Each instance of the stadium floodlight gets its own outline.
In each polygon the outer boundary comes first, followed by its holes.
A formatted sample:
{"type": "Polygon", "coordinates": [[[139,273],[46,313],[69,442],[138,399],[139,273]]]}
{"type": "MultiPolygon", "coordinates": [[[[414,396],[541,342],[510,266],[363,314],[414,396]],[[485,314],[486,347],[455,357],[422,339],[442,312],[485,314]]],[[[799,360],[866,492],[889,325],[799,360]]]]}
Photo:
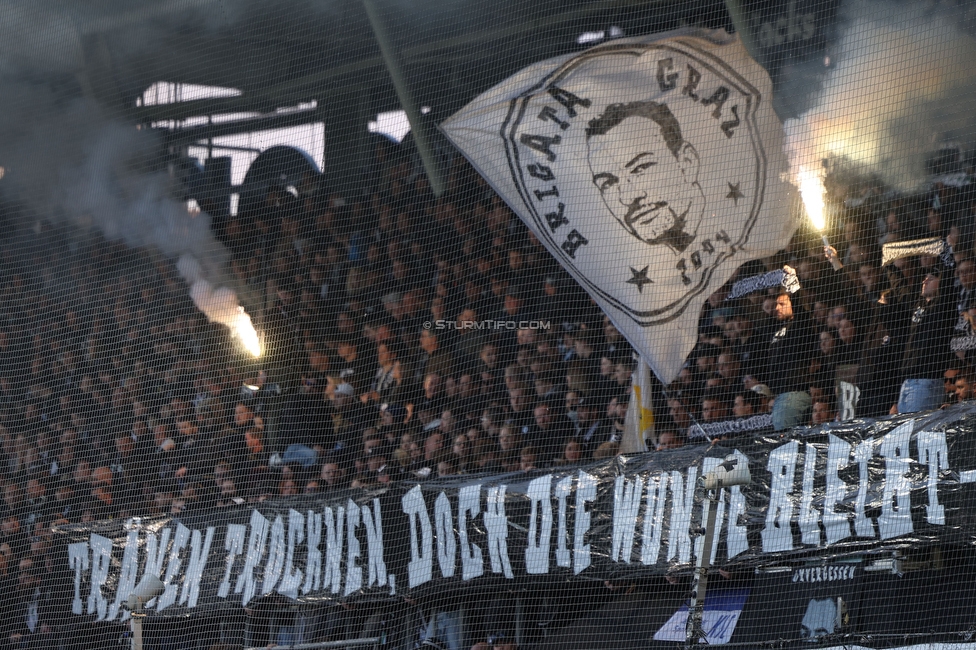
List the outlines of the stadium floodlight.
{"type": "Polygon", "coordinates": [[[143,650],[142,632],[143,628],[143,620],[146,615],[144,609],[146,604],[163,593],[165,586],[158,576],[147,573],[127,598],[127,606],[131,613],[131,623],[133,635],[132,642],[132,650],[143,650]]]}
{"type": "Polygon", "coordinates": [[[686,647],[708,642],[703,628],[704,605],[707,587],[707,578],[716,526],[717,501],[722,488],[746,486],[752,482],[748,461],[745,457],[730,454],[716,468],[697,479],[696,500],[702,501],[702,520],[705,524],[704,539],[701,552],[697,555],[694,581],[689,604],[686,626],[686,647]]]}

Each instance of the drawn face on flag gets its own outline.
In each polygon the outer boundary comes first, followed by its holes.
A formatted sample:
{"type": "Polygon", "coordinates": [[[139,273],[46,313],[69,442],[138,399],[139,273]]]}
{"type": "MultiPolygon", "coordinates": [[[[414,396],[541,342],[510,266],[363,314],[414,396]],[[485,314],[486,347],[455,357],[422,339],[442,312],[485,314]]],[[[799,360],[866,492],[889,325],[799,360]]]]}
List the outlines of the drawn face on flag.
{"type": "Polygon", "coordinates": [[[704,196],[698,183],[699,159],[696,149],[683,139],[680,126],[666,104],[649,101],[624,104],[612,104],[599,116],[590,121],[586,134],[589,167],[593,174],[593,182],[607,208],[622,227],[632,236],[649,245],[666,245],[676,253],[683,253],[695,239],[705,206],[704,196]]]}
{"type": "Polygon", "coordinates": [[[613,41],[573,55],[535,64],[483,94],[441,125],[444,132],[513,209],[550,253],[580,284],[643,355],[661,380],[672,381],[696,341],[695,328],[701,303],[724,283],[743,262],[773,253],[785,246],[795,227],[781,189],[780,174],[788,168],[782,149],[782,127],[768,105],[769,77],[736,40],[715,41],[680,35],[613,41]]]}

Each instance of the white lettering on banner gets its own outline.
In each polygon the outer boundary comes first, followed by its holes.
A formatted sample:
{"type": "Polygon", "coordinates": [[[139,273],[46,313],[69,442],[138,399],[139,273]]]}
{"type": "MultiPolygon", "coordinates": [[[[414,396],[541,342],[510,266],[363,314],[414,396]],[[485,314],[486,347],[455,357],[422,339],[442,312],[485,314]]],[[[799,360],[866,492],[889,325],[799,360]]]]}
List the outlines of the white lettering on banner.
{"type": "Polygon", "coordinates": [[[789,551],[793,549],[793,538],[791,530],[791,522],[793,514],[793,501],[791,497],[793,489],[795,469],[799,444],[796,440],[775,449],[770,453],[767,468],[771,474],[770,493],[765,527],[762,532],[762,552],[789,551]]]}
{"type": "Polygon", "coordinates": [[[747,527],[739,521],[746,513],[746,500],[740,486],[732,486],[730,490],[730,502],[729,506],[727,535],[726,540],[727,558],[731,559],[748,550],[747,527]]]}
{"type": "Polygon", "coordinates": [[[274,591],[284,571],[286,546],[284,523],[282,517],[278,514],[270,527],[268,559],[264,566],[261,595],[266,595],[274,591]]]}
{"type": "Polygon", "coordinates": [[[363,521],[367,535],[368,563],[368,587],[375,585],[382,587],[388,584],[388,574],[384,559],[384,554],[382,520],[380,502],[378,498],[374,498],[372,511],[366,505],[361,508],[363,521]]]}
{"type": "Polygon", "coordinates": [[[347,596],[360,590],[362,586],[362,567],[357,563],[360,556],[360,544],[355,532],[356,528],[360,525],[360,507],[353,501],[349,499],[346,506],[347,514],[347,559],[346,563],[347,575],[343,595],[347,596]]]}
{"type": "Polygon", "coordinates": [[[528,531],[528,538],[525,553],[526,574],[548,574],[551,537],[553,525],[553,514],[550,494],[552,482],[552,475],[546,475],[535,479],[530,482],[527,489],[527,495],[531,503],[531,510],[528,531]]]}
{"type": "Polygon", "coordinates": [[[331,593],[339,593],[342,581],[341,564],[344,534],[343,530],[345,521],[345,510],[341,505],[334,510],[330,507],[325,507],[323,516],[326,527],[326,547],[325,568],[323,572],[323,588],[330,586],[331,593]]]}
{"type": "Polygon", "coordinates": [[[884,436],[880,448],[880,453],[885,459],[885,477],[882,504],[882,514],[877,518],[881,539],[888,539],[913,532],[913,525],[911,517],[911,480],[907,478],[912,460],[909,454],[909,446],[914,422],[908,421],[884,436]]]}
{"type": "Polygon", "coordinates": [[[177,600],[179,585],[175,582],[182,565],[180,555],[188,543],[190,536],[190,530],[181,523],[177,523],[176,533],[170,550],[167,568],[163,581],[165,588],[156,605],[156,610],[160,611],[175,604],[177,600]]]}
{"type": "Polygon", "coordinates": [[[84,605],[81,596],[81,575],[89,570],[89,545],[87,541],[83,542],[73,543],[68,545],[68,554],[69,568],[74,571],[74,593],[72,603],[72,613],[76,615],[82,615],[84,612],[83,607],[84,605]]]}
{"type": "Polygon", "coordinates": [[[927,522],[936,525],[945,525],[945,508],[939,502],[937,489],[941,472],[949,471],[948,457],[948,449],[944,432],[936,432],[922,431],[917,434],[917,445],[919,453],[919,461],[927,466],[928,474],[927,485],[928,489],[927,522]]]}
{"type": "Polygon", "coordinates": [[[801,540],[803,544],[819,546],[821,542],[820,521],[819,512],[813,507],[814,489],[814,481],[817,459],[817,448],[811,444],[807,444],[803,472],[802,492],[799,515],[799,526],[801,533],[801,540]]]}
{"type": "Polygon", "coordinates": [[[503,485],[499,487],[488,488],[487,503],[484,519],[488,540],[488,549],[493,573],[503,573],[507,579],[513,579],[514,575],[512,571],[507,548],[508,524],[505,508],[505,494],[508,486],[503,485]]]}
{"type": "MultiPolygon", "coordinates": [[[[486,574],[485,548],[474,541],[477,517],[482,517],[492,572],[515,578],[507,543],[512,530],[525,531],[525,575],[547,575],[554,565],[580,574],[592,567],[595,547],[616,563],[634,564],[638,542],[641,565],[684,564],[705,551],[702,537],[690,535],[697,478],[723,461],[712,455],[685,469],[615,475],[611,500],[608,479],[579,470],[575,476],[539,475],[518,485],[519,521],[510,523],[506,509],[507,485],[484,488],[486,505],[482,513],[482,484],[458,486],[456,513],[450,492],[440,490],[429,512],[422,486],[413,486],[400,500],[409,525],[410,558],[407,567],[411,589],[433,580],[435,556],[440,578],[471,580],[486,574]],[[598,537],[590,538],[598,495],[600,499],[598,537]]],[[[831,433],[826,444],[792,440],[768,452],[769,498],[764,522],[759,520],[763,554],[790,551],[801,547],[828,547],[853,536],[889,540],[914,532],[911,512],[913,486],[917,508],[925,502],[928,525],[945,526],[947,513],[938,493],[944,482],[953,483],[945,431],[912,431],[914,422],[903,422],[883,435],[851,443],[831,433]],[[918,473],[915,464],[926,466],[926,495],[918,473]],[[876,522],[865,514],[868,507],[880,511],[876,522]],[[912,444],[918,447],[918,459],[909,456],[912,444]],[[840,477],[851,474],[849,485],[840,477]],[[822,508],[816,495],[823,491],[822,508]]],[[[359,505],[350,498],[343,506],[324,507],[322,512],[289,510],[271,519],[252,509],[249,525],[227,524],[224,533],[224,567],[214,588],[219,599],[239,593],[243,605],[273,590],[292,599],[322,590],[346,596],[368,589],[394,585],[384,561],[384,537],[380,498],[369,504],[359,505]]],[[[161,612],[176,605],[195,608],[209,582],[204,579],[217,527],[191,530],[177,519],[167,526],[154,532],[128,521],[113,558],[112,540],[92,533],[87,541],[68,545],[67,563],[75,578],[71,612],[101,620],[126,619],[124,603],[142,575],[161,575],[164,593],[146,605],[161,612]]],[[[738,486],[718,491],[715,504],[718,524],[710,558],[719,564],[751,551],[748,538],[746,496],[738,486]],[[718,559],[719,539],[727,557],[718,559]]],[[[794,582],[815,582],[852,579],[853,568],[840,565],[794,571],[794,582]]],[[[738,449],[733,454],[743,462],[749,461],[738,449]]]]}
{"type": "Polygon", "coordinates": [[[694,500],[695,483],[697,478],[697,467],[690,467],[687,471],[687,479],[678,471],[671,471],[671,482],[672,506],[668,545],[668,560],[677,558],[679,563],[686,563],[690,561],[691,549],[690,527],[694,500]]]}
{"type": "Polygon", "coordinates": [[[568,529],[567,518],[568,503],[567,503],[568,497],[572,489],[572,477],[568,476],[557,482],[554,490],[558,506],[558,514],[557,537],[556,560],[557,566],[567,568],[571,567],[571,554],[567,546],[568,529]]]}
{"type": "Polygon", "coordinates": [[[416,485],[402,497],[402,511],[408,516],[410,528],[411,559],[408,565],[408,584],[410,588],[426,583],[432,579],[433,557],[433,537],[431,524],[420,486],[416,485]],[[418,538],[418,520],[420,529],[420,538],[418,538]]]}
{"type": "Polygon", "coordinates": [[[852,580],[855,576],[855,565],[843,566],[832,565],[826,566],[797,569],[793,572],[792,581],[804,583],[823,582],[843,580],[852,580]]]}
{"type": "Polygon", "coordinates": [[[322,556],[319,546],[321,542],[322,526],[322,515],[308,510],[306,516],[307,534],[305,579],[301,589],[303,595],[320,590],[322,582],[322,556]]]}
{"type": "Polygon", "coordinates": [[[139,530],[134,528],[127,533],[124,553],[116,590],[116,596],[107,613],[106,619],[110,621],[114,620],[122,610],[122,620],[126,620],[129,612],[121,608],[123,603],[135,588],[138,571],[139,530]]]}
{"type": "Polygon", "coordinates": [[[451,512],[451,504],[446,494],[442,490],[435,501],[435,534],[437,545],[438,562],[442,577],[449,578],[454,576],[456,568],[456,543],[454,535],[454,527],[451,512]]]}
{"type": "Polygon", "coordinates": [[[469,542],[467,526],[468,514],[472,522],[480,513],[480,502],[481,484],[461,488],[458,493],[458,506],[459,536],[461,552],[462,570],[462,579],[466,581],[479,577],[484,574],[484,562],[481,548],[473,543],[469,542]]]}
{"type": "Polygon", "coordinates": [[[89,542],[92,554],[90,588],[87,604],[87,615],[96,614],[98,620],[104,620],[107,612],[107,602],[102,591],[102,587],[107,580],[111,561],[112,540],[108,538],[92,533],[89,542]]]}
{"type": "MultiPolygon", "coordinates": [[[[225,549],[227,552],[224,575],[217,592],[218,597],[223,598],[227,598],[230,592],[230,579],[237,556],[243,552],[247,530],[246,525],[234,524],[228,524],[225,536],[225,549]]],[[[149,572],[147,567],[146,572],[149,572]]]]}
{"type": "Polygon", "coordinates": [[[856,416],[856,407],[858,403],[860,395],[860,389],[856,386],[848,382],[842,381],[838,381],[838,387],[840,394],[840,407],[839,420],[843,422],[851,420],[856,416]]]}
{"type": "Polygon", "coordinates": [[[190,546],[190,556],[184,578],[179,600],[179,604],[191,608],[196,607],[199,596],[200,586],[203,577],[203,573],[207,563],[212,542],[215,531],[215,527],[208,527],[204,538],[199,530],[192,530],[190,546]]]}
{"type": "Polygon", "coordinates": [[[596,487],[598,482],[598,478],[579,470],[576,497],[575,520],[573,560],[574,574],[578,574],[589,566],[591,561],[590,545],[585,543],[586,535],[589,531],[591,520],[591,514],[585,504],[596,500],[596,487]]]}
{"type": "Polygon", "coordinates": [[[849,465],[851,445],[831,433],[828,438],[828,451],[826,471],[826,485],[822,519],[828,545],[833,544],[850,536],[851,530],[849,519],[846,514],[836,512],[835,505],[843,502],[847,492],[847,485],[840,479],[838,472],[849,465]]]}
{"type": "Polygon", "coordinates": [[[872,521],[864,515],[869,485],[869,475],[868,464],[873,454],[873,438],[868,438],[857,445],[854,451],[854,459],[859,465],[859,479],[858,492],[855,505],[855,532],[858,537],[876,537],[872,521]]]}
{"type": "Polygon", "coordinates": [[[638,476],[632,482],[626,480],[624,476],[619,476],[615,479],[614,496],[613,526],[611,560],[614,562],[623,561],[628,564],[631,562],[637,517],[643,492],[643,480],[638,476]]]}
{"type": "Polygon", "coordinates": [[[667,492],[667,474],[661,473],[656,473],[647,478],[646,503],[644,515],[644,525],[642,535],[641,562],[645,565],[652,565],[657,563],[661,548],[667,492]]]}
{"type": "Polygon", "coordinates": [[[300,545],[304,541],[305,529],[304,515],[291,508],[288,513],[288,523],[287,546],[283,576],[278,588],[278,593],[292,599],[297,599],[299,587],[302,583],[303,573],[301,569],[295,569],[294,564],[296,545],[300,545]]]}
{"type": "Polygon", "coordinates": [[[266,543],[270,526],[266,518],[259,511],[255,510],[251,513],[250,531],[244,565],[235,585],[234,592],[242,594],[242,605],[246,605],[255,596],[256,586],[254,572],[264,556],[266,543]]]}

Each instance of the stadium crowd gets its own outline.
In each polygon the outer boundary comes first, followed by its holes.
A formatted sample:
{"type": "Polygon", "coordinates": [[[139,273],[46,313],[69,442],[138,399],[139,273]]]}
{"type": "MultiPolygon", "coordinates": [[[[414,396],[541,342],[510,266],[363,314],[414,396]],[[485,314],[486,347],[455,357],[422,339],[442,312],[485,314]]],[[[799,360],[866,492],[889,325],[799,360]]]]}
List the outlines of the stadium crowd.
{"type": "MultiPolygon", "coordinates": [[[[279,496],[475,472],[516,472],[572,464],[618,454],[636,365],[630,344],[489,187],[459,158],[451,168],[447,192],[435,199],[424,176],[392,145],[377,143],[371,184],[355,197],[330,193],[313,182],[295,191],[272,187],[264,201],[243,206],[239,215],[215,221],[215,232],[232,254],[231,268],[250,314],[258,314],[268,353],[256,362],[195,309],[172,261],[151,250],[134,248],[40,218],[25,228],[21,217],[7,219],[9,235],[0,244],[0,479],[4,496],[0,521],[0,578],[11,582],[1,597],[15,599],[55,573],[47,553],[54,524],[225,506],[279,496]],[[485,320],[516,325],[487,328],[471,325],[485,320]]],[[[879,183],[844,188],[848,201],[832,237],[843,269],[831,270],[818,235],[802,229],[784,252],[743,266],[728,284],[710,297],[701,314],[698,344],[675,383],[659,389],[652,449],[668,449],[692,442],[701,425],[771,412],[771,426],[818,425],[838,418],[837,382],[857,387],[859,417],[927,409],[971,396],[974,378],[968,346],[976,313],[976,200],[971,192],[941,183],[918,196],[886,195],[879,183]],[[732,282],[789,265],[802,285],[794,295],[774,288],[726,301],[732,282]],[[904,256],[882,266],[882,245],[926,238],[945,240],[947,253],[904,256]]],[[[25,618],[13,615],[1,639],[14,641],[25,618]]]]}

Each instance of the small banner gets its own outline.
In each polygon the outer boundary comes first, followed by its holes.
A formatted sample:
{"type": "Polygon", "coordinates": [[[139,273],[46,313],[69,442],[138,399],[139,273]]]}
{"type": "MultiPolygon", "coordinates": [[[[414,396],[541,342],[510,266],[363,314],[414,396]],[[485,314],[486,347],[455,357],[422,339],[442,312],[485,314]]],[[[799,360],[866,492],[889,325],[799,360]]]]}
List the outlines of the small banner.
{"type": "Polygon", "coordinates": [[[534,64],[483,94],[441,125],[443,131],[564,267],[580,282],[666,385],[676,377],[696,341],[700,305],[744,263],[784,248],[797,225],[788,204],[790,188],[780,177],[788,168],[782,144],[783,129],[771,106],[771,84],[766,71],[749,56],[739,40],[724,33],[697,30],[609,42],[579,53],[534,64]]]}
{"type": "Polygon", "coordinates": [[[758,291],[774,287],[782,287],[791,294],[801,289],[800,283],[795,271],[788,267],[766,273],[749,277],[734,283],[726,300],[733,300],[758,291]]]}
{"type": "Polygon", "coordinates": [[[882,265],[886,265],[893,261],[903,258],[925,255],[936,256],[942,256],[946,248],[944,239],[937,237],[923,239],[888,243],[883,245],[882,250],[882,265]]]}
{"type": "Polygon", "coordinates": [[[743,418],[700,424],[696,424],[690,427],[688,433],[688,439],[692,441],[710,441],[716,437],[720,438],[736,436],[746,433],[753,433],[765,430],[772,432],[773,428],[772,416],[768,414],[761,414],[743,418]]]}

